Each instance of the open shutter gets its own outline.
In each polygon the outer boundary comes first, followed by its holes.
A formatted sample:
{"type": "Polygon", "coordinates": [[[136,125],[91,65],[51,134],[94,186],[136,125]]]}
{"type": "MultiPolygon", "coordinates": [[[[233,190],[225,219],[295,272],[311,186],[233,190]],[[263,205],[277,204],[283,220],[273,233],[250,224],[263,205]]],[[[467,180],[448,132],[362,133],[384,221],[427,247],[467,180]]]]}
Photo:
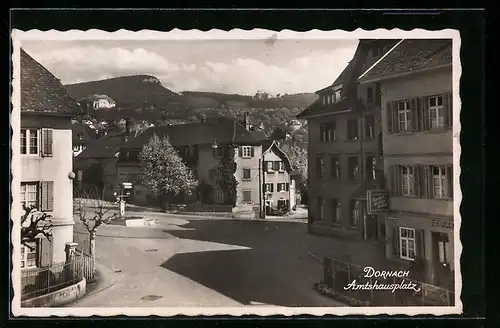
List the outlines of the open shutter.
{"type": "Polygon", "coordinates": [[[416,234],[415,238],[416,248],[415,246],[416,252],[416,257],[419,258],[424,259],[425,257],[425,252],[424,235],[424,231],[422,230],[415,230],[415,234],[416,234]]]}
{"type": "Polygon", "coordinates": [[[426,198],[432,198],[433,196],[432,177],[431,167],[429,165],[425,165],[424,168],[424,174],[423,176],[425,180],[424,187],[426,191],[426,198]]]}
{"type": "Polygon", "coordinates": [[[38,261],[39,261],[38,265],[43,268],[44,267],[50,266],[52,263],[53,243],[46,238],[45,237],[41,237],[40,239],[39,237],[38,248],[38,261]]]}
{"type": "Polygon", "coordinates": [[[41,211],[53,211],[53,181],[45,181],[41,182],[41,188],[40,192],[41,196],[41,211]]]}
{"type": "Polygon", "coordinates": [[[410,102],[411,106],[410,111],[411,109],[411,123],[412,129],[414,132],[418,132],[419,130],[419,122],[418,115],[417,98],[413,98],[410,102]]]}
{"type": "Polygon", "coordinates": [[[398,195],[397,190],[398,190],[397,185],[397,165],[392,165],[390,168],[390,183],[391,181],[390,188],[391,194],[392,196],[396,196],[398,195]]]}
{"type": "Polygon", "coordinates": [[[46,128],[42,128],[42,140],[41,144],[42,152],[42,156],[49,157],[53,155],[53,129],[46,128]]]}
{"type": "Polygon", "coordinates": [[[453,181],[454,179],[453,172],[453,165],[447,165],[446,172],[447,176],[448,190],[450,198],[454,199],[453,198],[454,189],[454,185],[453,181]]]}
{"type": "Polygon", "coordinates": [[[392,230],[392,247],[393,253],[398,259],[399,257],[399,231],[398,227],[394,227],[392,230]]]}
{"type": "Polygon", "coordinates": [[[415,177],[415,187],[414,185],[415,190],[415,194],[417,197],[421,197],[422,195],[422,180],[420,167],[419,165],[415,165],[413,166],[413,170],[415,177]]]}
{"type": "Polygon", "coordinates": [[[238,157],[240,157],[241,159],[242,155],[242,148],[240,145],[238,148],[238,157]]]}
{"type": "Polygon", "coordinates": [[[429,99],[428,97],[422,97],[422,109],[423,117],[422,115],[423,126],[423,130],[425,131],[430,129],[430,122],[428,105],[429,99]]]}
{"type": "Polygon", "coordinates": [[[416,119],[415,123],[417,126],[418,127],[416,131],[424,131],[424,122],[423,105],[424,99],[420,97],[418,98],[416,98],[416,119]]]}
{"type": "Polygon", "coordinates": [[[249,156],[254,157],[255,153],[254,155],[254,147],[252,146],[250,147],[251,153],[251,155],[249,156]]]}
{"type": "Polygon", "coordinates": [[[453,125],[453,107],[451,93],[445,93],[443,96],[443,103],[445,111],[445,123],[447,128],[451,128],[453,125]]]}
{"type": "Polygon", "coordinates": [[[274,192],[274,184],[272,183],[270,183],[270,191],[273,192],[274,192]]]}
{"type": "Polygon", "coordinates": [[[284,190],[288,192],[289,190],[289,183],[286,183],[285,186],[286,189],[284,190]]]}
{"type": "Polygon", "coordinates": [[[263,161],[263,172],[268,172],[268,166],[267,161],[263,161]]]}
{"type": "Polygon", "coordinates": [[[387,124],[387,132],[390,133],[394,133],[394,132],[393,123],[394,125],[393,118],[393,110],[394,110],[392,102],[387,102],[386,106],[387,124]]]}

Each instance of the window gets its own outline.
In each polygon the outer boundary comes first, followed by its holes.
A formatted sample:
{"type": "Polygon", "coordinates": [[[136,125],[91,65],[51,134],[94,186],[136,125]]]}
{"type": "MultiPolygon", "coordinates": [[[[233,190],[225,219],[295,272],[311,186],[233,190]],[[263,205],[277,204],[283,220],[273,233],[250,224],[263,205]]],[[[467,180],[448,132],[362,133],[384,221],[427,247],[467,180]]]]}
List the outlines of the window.
{"type": "Polygon", "coordinates": [[[365,135],[366,139],[373,139],[375,135],[374,128],[374,117],[372,116],[365,116],[365,135]]]}
{"type": "Polygon", "coordinates": [[[410,101],[409,100],[405,101],[401,101],[397,103],[398,122],[399,130],[403,132],[412,130],[411,129],[411,108],[410,101]]]}
{"type": "Polygon", "coordinates": [[[32,268],[37,266],[37,258],[38,248],[37,243],[38,242],[34,241],[27,244],[31,247],[24,246],[26,245],[21,245],[21,268],[32,268]]]}
{"type": "Polygon", "coordinates": [[[318,197],[318,220],[322,221],[324,217],[324,208],[323,199],[322,197],[318,197]]]}
{"type": "Polygon", "coordinates": [[[243,196],[243,202],[252,202],[252,197],[251,193],[252,194],[251,190],[243,190],[242,194],[243,196]]]}
{"type": "Polygon", "coordinates": [[[355,180],[359,179],[359,162],[358,157],[349,157],[348,159],[348,163],[349,177],[351,180],[355,180]]]}
{"type": "Polygon", "coordinates": [[[410,166],[400,166],[401,186],[401,194],[404,196],[414,196],[416,195],[415,190],[415,181],[414,168],[410,166]]]}
{"type": "Polygon", "coordinates": [[[21,154],[30,155],[37,155],[39,154],[38,150],[39,146],[39,135],[38,130],[34,129],[22,129],[21,132],[21,154]]]}
{"type": "Polygon", "coordinates": [[[215,192],[215,202],[220,203],[224,202],[224,192],[222,190],[218,189],[216,189],[215,192]]]}
{"type": "Polygon", "coordinates": [[[242,146],[242,157],[244,158],[248,158],[253,157],[253,147],[251,146],[242,146]]]}
{"type": "Polygon", "coordinates": [[[251,169],[245,169],[244,167],[243,172],[243,180],[251,180],[251,169]]]}
{"type": "Polygon", "coordinates": [[[322,157],[317,157],[316,160],[316,166],[317,178],[318,176],[320,178],[324,176],[325,165],[324,164],[324,158],[322,157]]]}
{"type": "Polygon", "coordinates": [[[328,142],[335,141],[336,139],[336,126],[335,122],[330,122],[326,124],[322,124],[320,127],[320,141],[323,142],[328,142]]]}
{"type": "Polygon", "coordinates": [[[331,177],[334,178],[340,178],[340,161],[338,157],[334,156],[332,157],[331,158],[331,177]]]}
{"type": "Polygon", "coordinates": [[[441,96],[433,96],[428,98],[429,118],[429,125],[431,129],[438,128],[445,128],[445,117],[443,101],[443,97],[441,96]]]}
{"type": "Polygon", "coordinates": [[[289,184],[287,183],[278,183],[277,186],[277,191],[280,192],[285,192],[289,190],[289,184]]]}
{"type": "Polygon", "coordinates": [[[280,173],[284,173],[285,169],[284,166],[284,162],[280,161],[278,163],[278,170],[280,173]]]}
{"type": "Polygon", "coordinates": [[[267,161],[266,164],[266,171],[270,173],[274,173],[274,166],[273,161],[267,161]]]}
{"type": "Polygon", "coordinates": [[[341,207],[340,209],[340,204],[339,200],[334,198],[331,203],[332,208],[332,222],[335,223],[339,223],[340,221],[340,214],[341,207]]]}
{"type": "Polygon", "coordinates": [[[450,194],[449,189],[450,184],[448,180],[452,177],[448,175],[450,175],[447,171],[447,166],[431,166],[432,178],[432,182],[433,198],[450,198],[450,194]]]}
{"type": "Polygon", "coordinates": [[[31,182],[29,183],[21,183],[21,200],[22,206],[25,206],[29,208],[34,207],[38,208],[39,192],[38,194],[39,188],[39,183],[37,182],[31,182]]]}
{"type": "Polygon", "coordinates": [[[376,180],[376,160],[375,156],[366,156],[366,176],[367,180],[376,180]]]}
{"type": "Polygon", "coordinates": [[[213,157],[217,158],[221,158],[223,155],[223,149],[222,147],[218,147],[212,150],[213,157]]]}
{"type": "Polygon", "coordinates": [[[358,129],[358,123],[357,119],[351,119],[347,121],[347,136],[348,140],[356,140],[359,138],[358,129]]]}
{"type": "Polygon", "coordinates": [[[340,89],[336,91],[335,92],[335,98],[337,102],[341,99],[341,89],[340,89]]]}
{"type": "Polygon", "coordinates": [[[81,132],[77,134],[77,138],[80,140],[83,140],[84,134],[83,136],[83,132],[82,134],[81,132]]]}
{"type": "Polygon", "coordinates": [[[326,105],[328,100],[326,95],[322,97],[322,101],[323,105],[326,105]]]}
{"type": "Polygon", "coordinates": [[[351,211],[350,222],[350,226],[355,227],[357,227],[360,221],[360,220],[362,213],[362,206],[361,201],[357,200],[352,200],[351,203],[351,211]]]}
{"type": "Polygon", "coordinates": [[[264,191],[270,193],[272,193],[274,188],[273,187],[273,183],[265,183],[264,187],[264,191]]]}
{"type": "Polygon", "coordinates": [[[209,180],[211,181],[215,181],[219,180],[220,176],[220,172],[219,169],[210,169],[209,172],[209,180]]]}
{"type": "Polygon", "coordinates": [[[415,252],[415,230],[411,228],[400,227],[399,232],[400,258],[408,260],[414,260],[416,255],[415,252]]]}
{"type": "Polygon", "coordinates": [[[373,89],[372,87],[368,87],[367,90],[367,102],[368,104],[372,104],[374,101],[374,94],[373,89]]]}

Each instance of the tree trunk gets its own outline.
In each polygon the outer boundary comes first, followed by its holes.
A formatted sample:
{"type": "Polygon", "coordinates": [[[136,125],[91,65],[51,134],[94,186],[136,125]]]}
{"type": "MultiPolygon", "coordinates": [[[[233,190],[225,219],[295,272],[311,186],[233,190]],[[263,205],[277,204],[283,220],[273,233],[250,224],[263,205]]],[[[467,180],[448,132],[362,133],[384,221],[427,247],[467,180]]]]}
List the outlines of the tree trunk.
{"type": "Polygon", "coordinates": [[[92,271],[94,274],[95,270],[95,260],[96,256],[95,247],[96,231],[91,231],[89,234],[89,253],[91,258],[92,264],[92,271]]]}

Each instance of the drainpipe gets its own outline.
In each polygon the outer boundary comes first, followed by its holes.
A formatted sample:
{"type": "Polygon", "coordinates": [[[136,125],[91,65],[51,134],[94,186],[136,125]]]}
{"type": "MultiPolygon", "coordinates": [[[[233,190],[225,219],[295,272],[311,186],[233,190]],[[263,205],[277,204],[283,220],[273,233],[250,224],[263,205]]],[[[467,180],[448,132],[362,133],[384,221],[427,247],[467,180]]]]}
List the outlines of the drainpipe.
{"type": "MultiPolygon", "coordinates": [[[[360,170],[359,168],[360,176],[360,184],[361,188],[364,188],[364,182],[365,178],[364,173],[364,163],[363,142],[363,116],[361,112],[360,117],[360,124],[361,126],[359,131],[361,132],[360,139],[360,151],[361,155],[360,160],[360,170]]],[[[362,216],[363,214],[363,239],[366,240],[367,238],[367,215],[366,211],[367,207],[363,208],[364,207],[360,207],[363,209],[362,216]]],[[[366,206],[368,206],[367,203],[366,206]]]]}

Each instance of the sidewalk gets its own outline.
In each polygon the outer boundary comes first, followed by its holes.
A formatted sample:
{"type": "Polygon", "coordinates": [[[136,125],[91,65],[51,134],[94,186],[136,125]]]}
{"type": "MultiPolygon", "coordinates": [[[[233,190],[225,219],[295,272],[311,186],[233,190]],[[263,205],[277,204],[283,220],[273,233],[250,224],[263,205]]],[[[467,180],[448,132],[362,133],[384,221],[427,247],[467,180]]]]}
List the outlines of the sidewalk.
{"type": "Polygon", "coordinates": [[[304,249],[309,256],[322,263],[325,257],[331,257],[338,260],[361,266],[370,266],[384,270],[389,270],[396,267],[394,263],[390,262],[385,255],[385,248],[377,243],[360,240],[341,239],[333,237],[321,236],[307,234],[303,244],[304,249]]]}

